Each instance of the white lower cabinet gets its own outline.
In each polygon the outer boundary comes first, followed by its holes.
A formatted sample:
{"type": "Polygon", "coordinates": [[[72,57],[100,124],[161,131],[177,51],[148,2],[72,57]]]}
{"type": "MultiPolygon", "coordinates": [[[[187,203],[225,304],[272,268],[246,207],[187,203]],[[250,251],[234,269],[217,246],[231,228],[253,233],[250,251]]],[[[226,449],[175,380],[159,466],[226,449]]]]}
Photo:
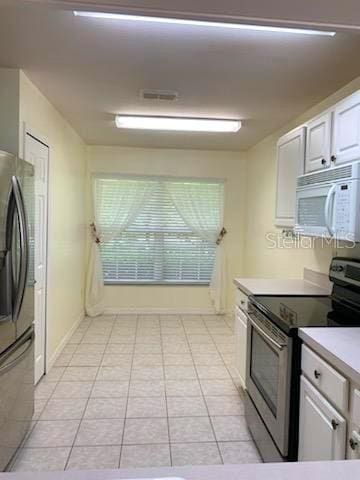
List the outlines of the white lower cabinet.
{"type": "Polygon", "coordinates": [[[303,376],[301,378],[300,403],[299,444],[299,461],[344,460],[346,453],[346,421],[344,417],[340,415],[315,387],[303,376]]]}
{"type": "Polygon", "coordinates": [[[352,459],[360,460],[360,389],[353,386],[351,394],[351,400],[350,421],[348,437],[348,453],[347,458],[352,459]]]}
{"type": "Polygon", "coordinates": [[[235,367],[238,373],[239,378],[243,388],[245,388],[246,368],[246,357],[247,353],[246,349],[247,335],[247,318],[246,313],[237,306],[235,308],[235,343],[236,341],[235,350],[235,367]]]}

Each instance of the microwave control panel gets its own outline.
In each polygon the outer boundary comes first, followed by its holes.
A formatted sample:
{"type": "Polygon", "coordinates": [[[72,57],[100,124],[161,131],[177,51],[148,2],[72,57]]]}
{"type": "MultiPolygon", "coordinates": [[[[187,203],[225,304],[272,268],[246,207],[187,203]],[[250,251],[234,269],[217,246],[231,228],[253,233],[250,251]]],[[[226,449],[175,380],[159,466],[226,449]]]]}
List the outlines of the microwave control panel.
{"type": "Polygon", "coordinates": [[[349,231],[351,220],[350,216],[352,191],[352,186],[351,182],[347,183],[343,183],[338,185],[336,190],[335,205],[335,209],[336,229],[338,232],[345,231],[345,232],[349,231]]]}

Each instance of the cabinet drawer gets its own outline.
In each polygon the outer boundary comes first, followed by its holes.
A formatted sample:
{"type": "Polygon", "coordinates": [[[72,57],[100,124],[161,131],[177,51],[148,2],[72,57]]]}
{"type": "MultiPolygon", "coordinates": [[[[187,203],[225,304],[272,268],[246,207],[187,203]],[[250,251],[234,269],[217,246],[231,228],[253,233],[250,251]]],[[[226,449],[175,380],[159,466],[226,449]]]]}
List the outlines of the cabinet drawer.
{"type": "Polygon", "coordinates": [[[344,377],[305,345],[302,345],[302,370],[304,373],[317,388],[337,407],[343,412],[348,410],[348,406],[349,384],[347,379],[344,377]]]}
{"type": "Polygon", "coordinates": [[[248,303],[248,296],[239,289],[237,289],[236,292],[236,305],[241,309],[245,311],[247,311],[248,303]]]}

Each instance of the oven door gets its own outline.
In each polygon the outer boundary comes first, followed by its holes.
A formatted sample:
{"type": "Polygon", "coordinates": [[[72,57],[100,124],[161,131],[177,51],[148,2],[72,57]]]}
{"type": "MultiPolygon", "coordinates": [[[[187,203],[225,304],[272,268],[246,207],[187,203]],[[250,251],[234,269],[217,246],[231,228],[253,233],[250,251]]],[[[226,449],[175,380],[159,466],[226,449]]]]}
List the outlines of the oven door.
{"type": "Polygon", "coordinates": [[[304,235],[331,238],[334,234],[334,219],[336,188],[336,184],[329,184],[320,186],[302,187],[297,189],[296,196],[296,218],[294,232],[304,235]]]}
{"type": "MultiPolygon", "coordinates": [[[[281,332],[281,344],[275,337],[264,325],[270,321],[261,322],[251,313],[249,319],[247,332],[247,369],[246,384],[248,392],[279,450],[283,456],[287,456],[288,452],[290,385],[292,344],[292,339],[281,332]]],[[[276,332],[277,327],[273,326],[271,331],[276,332]]],[[[262,316],[258,311],[257,317],[262,316]]]]}

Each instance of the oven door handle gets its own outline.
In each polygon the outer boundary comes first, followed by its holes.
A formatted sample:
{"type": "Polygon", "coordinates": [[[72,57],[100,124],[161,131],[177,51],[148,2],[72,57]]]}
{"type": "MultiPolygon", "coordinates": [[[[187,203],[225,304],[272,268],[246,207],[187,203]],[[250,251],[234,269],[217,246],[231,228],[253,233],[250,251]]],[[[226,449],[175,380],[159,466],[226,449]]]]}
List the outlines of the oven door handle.
{"type": "Polygon", "coordinates": [[[266,339],[275,347],[280,351],[281,351],[284,349],[285,345],[282,345],[277,342],[273,339],[262,329],[258,326],[256,322],[255,323],[249,315],[248,318],[250,321],[252,326],[266,339]]]}

